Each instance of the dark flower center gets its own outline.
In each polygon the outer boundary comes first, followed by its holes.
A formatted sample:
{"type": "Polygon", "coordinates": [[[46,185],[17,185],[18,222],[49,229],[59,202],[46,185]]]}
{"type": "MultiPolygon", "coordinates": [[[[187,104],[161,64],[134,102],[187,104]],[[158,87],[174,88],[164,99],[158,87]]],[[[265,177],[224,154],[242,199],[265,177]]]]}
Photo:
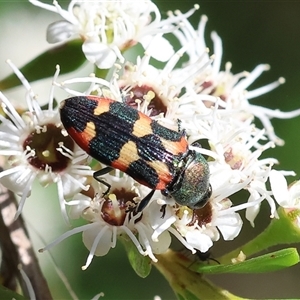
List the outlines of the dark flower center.
{"type": "Polygon", "coordinates": [[[234,155],[234,154],[231,147],[230,149],[225,152],[224,155],[226,163],[229,164],[232,170],[239,170],[243,164],[242,157],[238,156],[239,155],[234,155]]]}
{"type": "MultiPolygon", "coordinates": [[[[224,90],[222,87],[218,87],[218,86],[213,87],[213,82],[211,81],[206,81],[202,83],[196,91],[199,94],[204,90],[208,88],[211,88],[211,91],[207,94],[218,97],[224,101],[228,100],[227,99],[227,95],[225,93],[224,95],[224,90]]],[[[208,107],[210,107],[214,105],[215,104],[209,101],[204,101],[204,104],[208,107]]]]}
{"type": "Polygon", "coordinates": [[[138,105],[137,100],[139,101],[141,105],[142,105],[149,92],[152,92],[154,96],[148,105],[148,110],[151,110],[150,116],[155,116],[160,114],[161,112],[165,117],[166,111],[167,113],[167,108],[160,97],[155,92],[151,87],[146,85],[141,85],[143,86],[136,86],[131,89],[128,95],[124,97],[124,102],[128,105],[132,107],[137,109],[138,105]]]}
{"type": "Polygon", "coordinates": [[[124,188],[120,188],[122,189],[117,189],[113,190],[103,205],[101,211],[103,220],[109,224],[115,226],[119,226],[123,225],[129,208],[130,204],[134,204],[134,203],[133,199],[138,196],[137,194],[131,191],[128,191],[124,188]]]}
{"type": "Polygon", "coordinates": [[[208,202],[205,206],[199,209],[195,209],[193,212],[193,219],[191,223],[194,224],[195,221],[198,221],[198,224],[200,227],[204,225],[204,226],[212,221],[212,207],[210,203],[208,202]]]}
{"type": "Polygon", "coordinates": [[[69,150],[73,151],[74,147],[74,143],[72,139],[68,136],[62,135],[61,128],[59,128],[53,124],[46,124],[42,129],[33,131],[25,140],[23,144],[23,149],[25,150],[29,149],[34,150],[35,154],[28,157],[28,162],[33,166],[38,169],[43,170],[47,167],[51,167],[52,172],[58,172],[64,170],[68,165],[71,160],[56,149],[62,144],[69,150]]]}

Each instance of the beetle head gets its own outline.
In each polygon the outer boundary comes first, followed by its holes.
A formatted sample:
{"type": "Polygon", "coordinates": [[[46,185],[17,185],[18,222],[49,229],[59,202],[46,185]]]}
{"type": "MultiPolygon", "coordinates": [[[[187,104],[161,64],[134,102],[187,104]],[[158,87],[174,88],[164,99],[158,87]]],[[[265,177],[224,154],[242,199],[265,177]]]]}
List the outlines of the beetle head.
{"type": "Polygon", "coordinates": [[[208,201],[212,193],[211,188],[209,181],[209,167],[207,162],[203,156],[200,153],[190,149],[188,156],[188,160],[186,164],[185,169],[173,190],[169,191],[172,196],[178,204],[182,205],[187,206],[192,209],[197,209],[203,207],[208,201]]]}

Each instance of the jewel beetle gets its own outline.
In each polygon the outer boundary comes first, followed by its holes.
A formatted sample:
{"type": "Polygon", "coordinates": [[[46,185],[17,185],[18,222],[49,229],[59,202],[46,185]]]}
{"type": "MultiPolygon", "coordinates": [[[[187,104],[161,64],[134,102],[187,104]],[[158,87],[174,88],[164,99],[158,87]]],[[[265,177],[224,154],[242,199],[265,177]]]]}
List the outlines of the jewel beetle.
{"type": "MultiPolygon", "coordinates": [[[[195,209],[203,207],[211,196],[211,187],[209,181],[209,169],[207,161],[197,150],[197,146],[189,147],[184,130],[179,132],[164,127],[141,112],[123,103],[103,97],[89,95],[72,97],[61,102],[60,107],[60,113],[61,121],[71,138],[85,151],[91,156],[108,167],[94,173],[94,178],[103,183],[98,177],[108,172],[113,168],[118,169],[126,173],[138,182],[153,190],[138,204],[137,212],[143,211],[156,190],[160,190],[164,196],[172,196],[177,203],[195,209]]],[[[108,189],[105,193],[109,192],[110,186],[106,183],[108,189]]]]}

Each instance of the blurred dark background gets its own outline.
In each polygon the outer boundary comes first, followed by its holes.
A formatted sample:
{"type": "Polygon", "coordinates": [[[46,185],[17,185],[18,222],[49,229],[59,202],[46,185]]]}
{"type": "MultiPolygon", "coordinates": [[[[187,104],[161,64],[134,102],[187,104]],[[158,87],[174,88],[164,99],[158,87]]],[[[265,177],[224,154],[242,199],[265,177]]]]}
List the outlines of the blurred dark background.
{"type": "MultiPolygon", "coordinates": [[[[207,44],[211,48],[210,32],[216,30],[223,42],[223,60],[222,69],[228,60],[233,64],[232,73],[238,73],[244,70],[250,71],[261,62],[271,64],[271,70],[263,74],[249,89],[250,90],[273,81],[283,75],[287,82],[272,92],[250,101],[258,105],[289,111],[300,107],[300,1],[201,1],[200,8],[191,18],[196,26],[202,13],[209,17],[206,29],[207,44]]],[[[102,258],[95,258],[89,268],[82,272],[80,268],[84,263],[88,252],[81,242],[81,236],[77,235],[64,242],[52,250],[55,259],[69,280],[75,292],[80,299],[88,299],[101,291],[105,293],[105,299],[152,299],[157,294],[164,300],[176,298],[163,277],[153,268],[150,276],[145,279],[139,278],[130,267],[121,245],[102,258]]],[[[40,20],[58,19],[56,15],[33,6],[26,1],[0,1],[0,78],[10,72],[5,62],[7,54],[19,67],[27,61],[22,61],[23,56],[32,58],[46,48],[45,33],[48,22],[41,24],[34,22],[38,15],[40,20]],[[32,20],[25,18],[24,28],[19,17],[22,13],[25,16],[32,16],[32,20]],[[35,41],[43,40],[42,50],[33,43],[35,41]],[[14,30],[22,32],[18,36],[14,30]]],[[[250,298],[293,298],[300,297],[300,265],[275,273],[252,275],[226,275],[209,277],[212,281],[238,296],[250,298]]],[[[285,146],[269,150],[263,155],[277,158],[280,162],[279,169],[293,170],[300,175],[300,161],[299,156],[300,136],[298,131],[300,127],[300,117],[289,120],[273,120],[272,123],[278,136],[285,140],[285,146]]],[[[241,235],[233,242],[218,242],[212,250],[214,257],[243,243],[260,232],[269,220],[269,209],[265,204],[256,220],[256,225],[254,229],[245,221],[241,235]]],[[[51,265],[46,265],[47,275],[55,299],[66,299],[70,298],[51,265]]],[[[183,1],[155,1],[164,16],[168,10],[180,9],[183,13],[194,5],[196,1],[187,0],[183,1]]],[[[44,224],[49,231],[57,220],[52,220],[52,224],[44,224]]],[[[44,239],[48,242],[53,238],[43,234],[44,239]]],[[[62,6],[66,6],[69,1],[58,1],[62,6]]],[[[67,229],[62,225],[59,229],[61,233],[67,229]]],[[[57,218],[62,218],[58,212],[57,218]]],[[[290,182],[296,178],[289,178],[290,182]]]]}

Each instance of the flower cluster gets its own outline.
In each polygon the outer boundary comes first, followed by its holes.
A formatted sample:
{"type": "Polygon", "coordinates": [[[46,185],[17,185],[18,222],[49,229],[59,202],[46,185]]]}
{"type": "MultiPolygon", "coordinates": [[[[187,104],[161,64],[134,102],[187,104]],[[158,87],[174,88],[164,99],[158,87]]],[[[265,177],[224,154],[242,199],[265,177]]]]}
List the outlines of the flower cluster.
{"type": "MultiPolygon", "coordinates": [[[[90,252],[84,270],[90,264],[93,256],[102,256],[115,246],[118,238],[129,238],[141,255],[148,256],[156,263],[156,255],[164,252],[169,248],[172,235],[194,254],[198,250],[206,253],[214,242],[220,240],[220,233],[226,241],[237,237],[242,227],[242,220],[238,212],[246,208],[246,217],[253,225],[263,200],[269,203],[271,217],[277,217],[275,199],[281,206],[289,196],[298,204],[298,193],[285,187],[284,196],[276,187],[277,181],[286,186],[281,177],[272,169],[277,160],[273,158],[260,159],[262,152],[283,142],[275,135],[270,118],[289,118],[300,115],[300,110],[284,113],[251,104],[249,100],[270,91],[285,81],[281,79],[255,90],[246,90],[261,73],[268,69],[268,65],[259,65],[251,72],[232,74],[230,62],[225,65],[225,71],[221,70],[222,44],[220,37],[214,31],[211,35],[214,47],[214,55],[210,56],[204,38],[206,16],[202,17],[196,30],[187,19],[195,9],[185,14],[178,12],[169,14],[163,21],[157,8],[151,1],[140,1],[134,8],[131,1],[92,1],[71,1],[68,10],[63,10],[55,0],[53,6],[30,0],[35,5],[60,14],[65,20],[51,24],[48,29],[48,42],[61,42],[73,37],[80,37],[83,41],[82,49],[88,61],[103,69],[114,67],[109,78],[99,78],[94,75],[66,80],[59,83],[57,71],[54,77],[49,106],[45,111],[40,108],[28,83],[16,68],[10,64],[27,91],[28,111],[20,114],[1,93],[2,107],[6,117],[1,117],[0,134],[0,154],[7,156],[7,169],[0,174],[0,181],[17,193],[23,191],[19,210],[19,214],[34,181],[37,177],[42,184],[53,182],[57,184],[61,207],[70,206],[69,218],[83,218],[87,224],[69,231],[43,249],[48,249],[73,234],[83,231],[83,242],[90,252]],[[204,155],[208,163],[212,193],[208,202],[203,208],[194,209],[180,205],[171,198],[156,191],[152,194],[150,189],[117,170],[100,177],[106,184],[90,179],[93,172],[89,158],[70,138],[62,126],[57,108],[53,107],[53,86],[63,89],[71,96],[95,95],[126,103],[150,117],[160,124],[175,131],[184,129],[190,148],[204,155]],[[134,61],[125,60],[122,53],[133,46],[140,42],[146,51],[134,61]],[[248,199],[235,206],[231,196],[243,190],[248,192],[248,199]],[[163,35],[170,32],[179,42],[181,48],[174,50],[163,35]],[[145,209],[139,209],[140,202],[151,193],[152,197],[145,209]],[[77,83],[89,83],[85,92],[74,89],[77,83]],[[153,62],[153,58],[165,61],[164,67],[158,68],[153,62]],[[253,121],[258,117],[264,125],[262,129],[257,127],[253,121]],[[271,190],[268,190],[268,182],[272,174],[271,190]]],[[[94,164],[93,169],[102,167],[94,164]]]]}
{"type": "Polygon", "coordinates": [[[57,43],[70,39],[81,38],[83,41],[82,49],[88,61],[96,65],[100,68],[105,69],[112,67],[116,60],[125,61],[122,53],[139,42],[144,48],[150,44],[154,37],[153,33],[161,33],[155,36],[155,47],[151,48],[151,55],[157,59],[165,62],[173,52],[173,48],[166,39],[162,37],[162,33],[172,32],[175,28],[174,23],[191,15],[198,6],[182,16],[162,20],[159,10],[155,4],[149,0],[136,1],[136,6],[133,0],[120,0],[122,1],[108,0],[91,1],[85,0],[72,0],[69,5],[67,10],[62,9],[57,1],[53,1],[53,5],[49,5],[36,0],[28,0],[33,4],[50,11],[58,13],[64,20],[55,22],[49,25],[47,32],[47,39],[49,43],[57,43]]]}
{"type": "MultiPolygon", "coordinates": [[[[54,182],[57,185],[58,195],[61,208],[64,218],[68,221],[65,206],[65,198],[71,197],[80,191],[88,189],[87,182],[87,178],[92,175],[92,171],[89,165],[89,159],[87,154],[79,148],[67,134],[61,124],[57,107],[54,107],[54,85],[50,91],[50,99],[47,107],[43,110],[38,103],[37,98],[30,86],[28,82],[16,67],[9,61],[7,61],[26,89],[26,101],[28,110],[19,112],[4,95],[0,91],[1,107],[4,115],[0,115],[1,124],[0,129],[1,140],[0,143],[0,154],[7,157],[4,171],[0,173],[0,179],[1,183],[12,191],[21,196],[18,210],[15,217],[17,218],[22,211],[26,198],[30,195],[33,182],[36,178],[44,187],[54,182]]],[[[54,80],[59,76],[59,67],[54,76],[54,80]]]]}

